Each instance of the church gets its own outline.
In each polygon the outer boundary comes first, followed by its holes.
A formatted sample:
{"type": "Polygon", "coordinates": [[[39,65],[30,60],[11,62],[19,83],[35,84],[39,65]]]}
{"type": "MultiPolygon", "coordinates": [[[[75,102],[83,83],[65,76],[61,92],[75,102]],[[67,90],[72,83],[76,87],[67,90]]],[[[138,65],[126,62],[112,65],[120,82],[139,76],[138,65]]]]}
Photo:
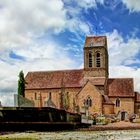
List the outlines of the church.
{"type": "Polygon", "coordinates": [[[129,114],[140,113],[140,94],[134,91],[134,85],[133,78],[109,78],[109,66],[108,53],[107,38],[106,36],[96,36],[90,35],[92,36],[86,36],[85,41],[84,48],[84,68],[82,69],[65,70],[51,71],[42,71],[28,72],[25,78],[26,82],[25,94],[25,98],[33,101],[35,107],[53,107],[61,109],[65,109],[71,112],[81,112],[85,109],[91,114],[97,113],[98,114],[107,114],[105,115],[114,114],[118,114],[120,111],[123,119],[124,119],[125,113],[129,114]]]}

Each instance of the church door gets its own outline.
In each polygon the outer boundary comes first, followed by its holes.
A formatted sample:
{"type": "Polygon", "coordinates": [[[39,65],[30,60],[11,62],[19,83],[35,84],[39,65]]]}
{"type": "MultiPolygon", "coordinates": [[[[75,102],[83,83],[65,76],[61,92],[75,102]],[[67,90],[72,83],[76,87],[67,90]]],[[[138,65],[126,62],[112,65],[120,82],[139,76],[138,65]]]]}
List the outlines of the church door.
{"type": "Polygon", "coordinates": [[[121,112],[121,119],[122,121],[125,120],[125,112],[121,112]]]}

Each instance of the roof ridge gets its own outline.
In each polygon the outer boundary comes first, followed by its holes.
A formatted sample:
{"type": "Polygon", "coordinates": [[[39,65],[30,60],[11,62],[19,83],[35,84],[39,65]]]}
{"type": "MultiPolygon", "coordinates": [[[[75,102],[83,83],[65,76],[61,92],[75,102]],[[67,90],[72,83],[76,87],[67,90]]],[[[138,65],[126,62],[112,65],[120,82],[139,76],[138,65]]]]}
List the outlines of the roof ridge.
{"type": "Polygon", "coordinates": [[[104,35],[86,35],[86,37],[107,37],[104,35]]]}
{"type": "Polygon", "coordinates": [[[131,77],[127,77],[129,78],[125,77],[123,78],[119,77],[117,78],[108,78],[108,80],[113,79],[119,80],[122,79],[134,79],[131,77]]]}
{"type": "Polygon", "coordinates": [[[74,71],[83,71],[83,69],[66,69],[64,70],[52,70],[40,71],[30,71],[27,73],[39,73],[42,72],[40,73],[51,72],[61,72],[74,71]]]}
{"type": "Polygon", "coordinates": [[[88,79],[89,78],[95,79],[99,79],[103,78],[106,79],[106,77],[92,77],[88,76],[90,77],[83,77],[88,79]]]}

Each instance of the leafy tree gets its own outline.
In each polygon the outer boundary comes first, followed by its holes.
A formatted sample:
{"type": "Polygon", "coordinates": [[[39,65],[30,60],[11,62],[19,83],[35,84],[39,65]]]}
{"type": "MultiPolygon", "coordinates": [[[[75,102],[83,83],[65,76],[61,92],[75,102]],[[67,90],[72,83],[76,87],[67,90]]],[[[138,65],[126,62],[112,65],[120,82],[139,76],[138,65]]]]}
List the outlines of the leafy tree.
{"type": "Polygon", "coordinates": [[[18,95],[20,95],[24,97],[25,87],[25,82],[24,75],[23,71],[20,71],[19,75],[18,86],[18,95]]]}
{"type": "Polygon", "coordinates": [[[64,109],[67,110],[69,109],[69,101],[70,103],[69,98],[69,93],[68,92],[64,94],[63,105],[64,105],[64,109]]]}
{"type": "Polygon", "coordinates": [[[62,79],[61,86],[60,99],[60,108],[63,109],[68,110],[70,105],[69,94],[69,92],[65,92],[65,87],[63,83],[63,77],[62,79]]]}

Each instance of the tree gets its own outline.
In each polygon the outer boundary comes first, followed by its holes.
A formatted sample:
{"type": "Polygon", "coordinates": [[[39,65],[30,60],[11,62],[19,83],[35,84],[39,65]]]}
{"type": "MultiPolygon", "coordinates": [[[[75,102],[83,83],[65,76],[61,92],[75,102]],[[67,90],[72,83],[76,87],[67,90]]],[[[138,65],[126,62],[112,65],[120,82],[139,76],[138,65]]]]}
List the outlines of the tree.
{"type": "Polygon", "coordinates": [[[66,92],[65,90],[65,86],[63,80],[63,79],[62,77],[61,86],[60,99],[60,108],[63,109],[68,110],[70,105],[68,104],[70,104],[69,97],[69,92],[66,92]]]}
{"type": "Polygon", "coordinates": [[[19,75],[18,86],[18,95],[23,96],[24,98],[25,86],[25,82],[24,75],[23,71],[20,71],[19,75]]]}
{"type": "Polygon", "coordinates": [[[63,105],[65,110],[68,110],[69,108],[69,92],[65,93],[64,92],[63,105]]]}

